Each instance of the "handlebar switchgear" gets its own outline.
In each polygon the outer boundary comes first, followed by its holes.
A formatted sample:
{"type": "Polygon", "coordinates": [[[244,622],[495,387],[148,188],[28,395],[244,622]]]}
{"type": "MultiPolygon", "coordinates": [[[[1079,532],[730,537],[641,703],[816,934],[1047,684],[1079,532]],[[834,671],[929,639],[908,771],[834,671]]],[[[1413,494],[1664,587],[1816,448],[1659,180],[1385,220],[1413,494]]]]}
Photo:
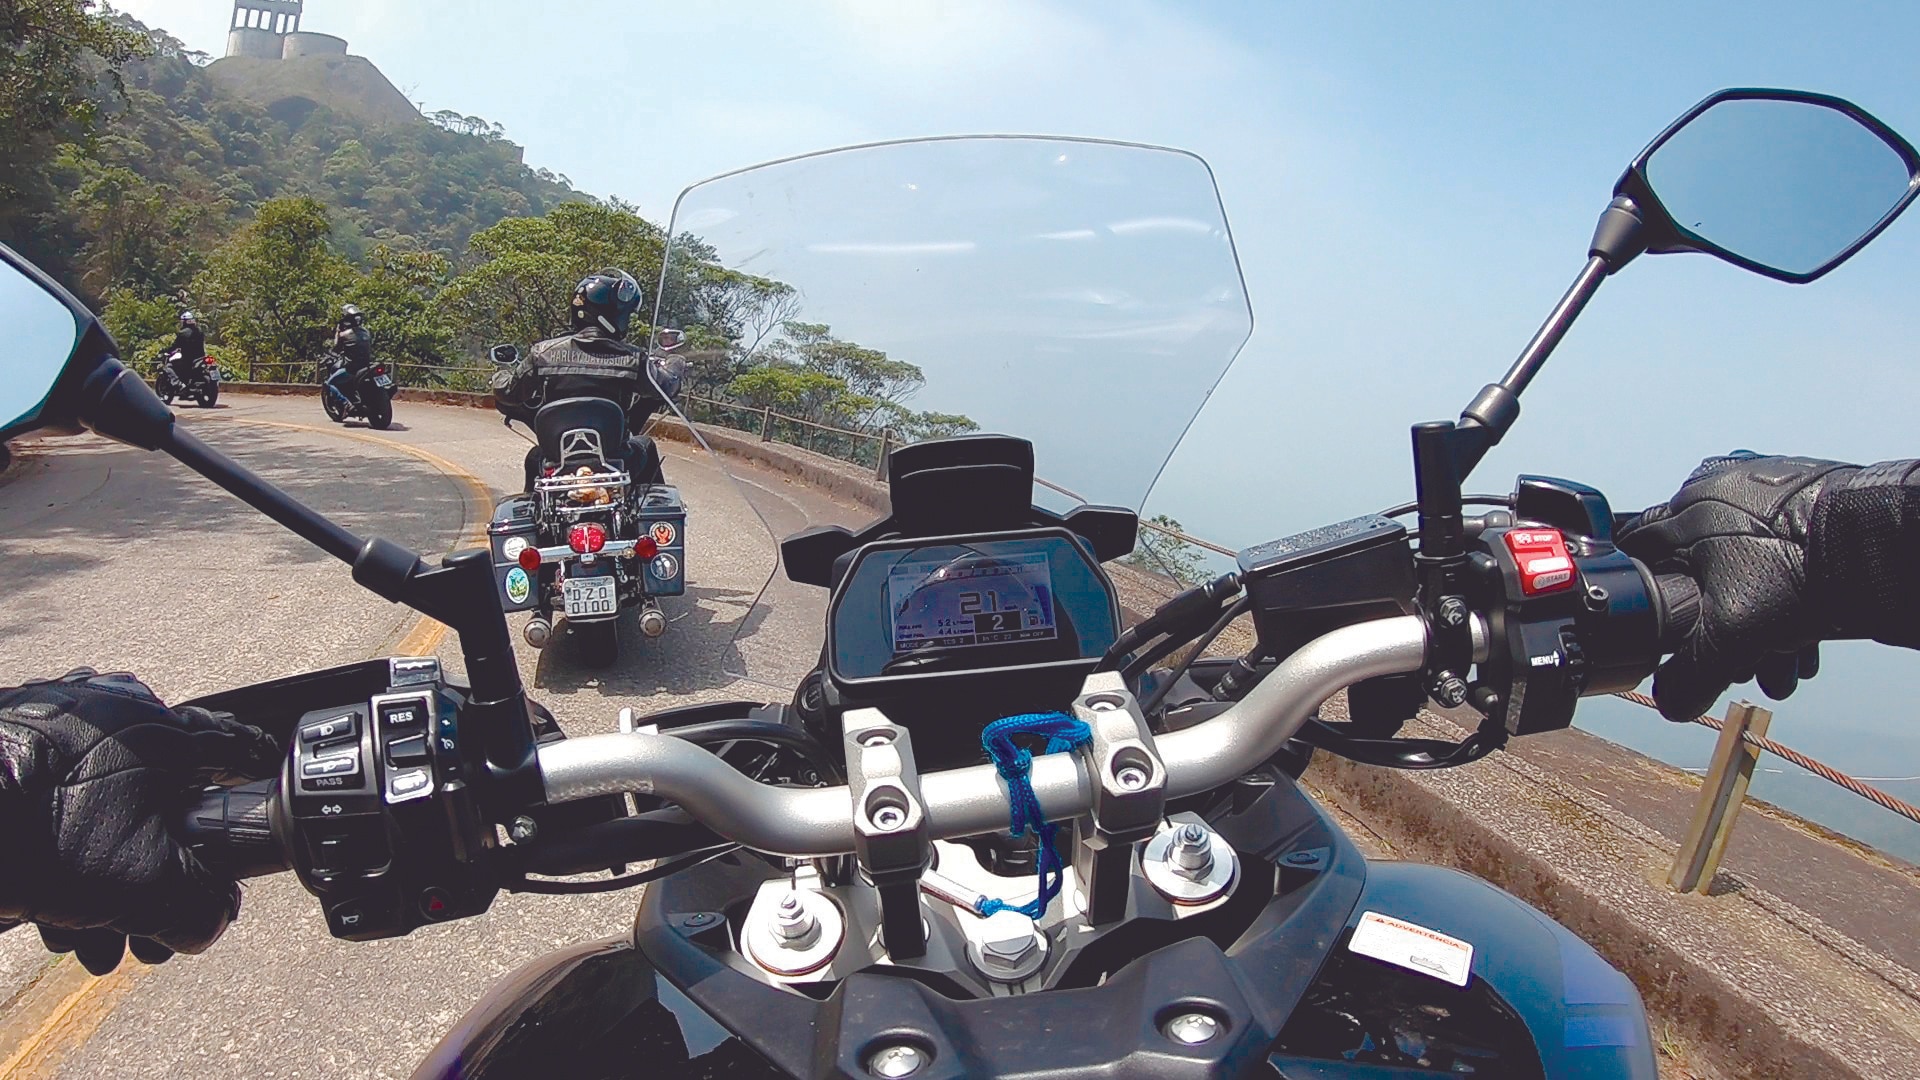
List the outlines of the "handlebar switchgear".
{"type": "Polygon", "coordinates": [[[437,661],[407,658],[390,661],[388,687],[367,700],[305,712],[293,728],[280,780],[236,793],[212,791],[187,818],[195,852],[214,867],[239,877],[291,868],[322,905],[330,932],[341,939],[366,940],[402,935],[424,924],[484,913],[499,890],[482,857],[495,843],[472,798],[458,720],[464,695],[441,679],[437,661]],[[277,861],[248,854],[264,817],[282,855],[277,861]]]}
{"type": "Polygon", "coordinates": [[[1609,505],[1599,491],[1571,481],[1521,476],[1513,501],[1514,526],[1484,531],[1471,560],[1486,594],[1478,606],[1489,612],[1489,630],[1495,643],[1483,683],[1504,688],[1490,704],[1489,715],[1516,737],[1570,726],[1578,698],[1631,689],[1652,673],[1658,662],[1661,621],[1653,579],[1645,568],[1613,546],[1609,505]]]}

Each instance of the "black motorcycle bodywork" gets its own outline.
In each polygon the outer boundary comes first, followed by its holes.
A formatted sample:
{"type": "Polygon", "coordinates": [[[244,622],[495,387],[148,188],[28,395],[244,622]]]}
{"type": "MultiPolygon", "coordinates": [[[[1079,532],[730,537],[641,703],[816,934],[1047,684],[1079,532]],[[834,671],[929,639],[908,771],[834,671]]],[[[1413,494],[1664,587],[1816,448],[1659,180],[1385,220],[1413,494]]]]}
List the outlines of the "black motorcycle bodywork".
{"type": "Polygon", "coordinates": [[[222,378],[217,360],[211,356],[192,362],[183,373],[179,369],[182,365],[169,353],[157,357],[154,362],[156,370],[155,389],[164,402],[171,404],[176,397],[192,399],[202,408],[212,408],[218,401],[222,378]]]}
{"type": "Polygon", "coordinates": [[[1504,891],[1461,872],[1409,863],[1368,863],[1334,823],[1282,774],[1257,788],[1227,793],[1206,816],[1241,851],[1263,853],[1228,906],[1200,920],[1131,922],[1064,960],[1047,994],[973,998],[935,974],[881,965],[843,980],[821,999],[773,988],[728,966],[737,913],[729,906],[775,872],[755,859],[728,857],[649,887],[631,936],[555,953],[517,971],[471,1010],[414,1074],[421,1079],[528,1076],[565,1061],[568,1075],[603,1077],[868,1077],[863,1062],[878,1037],[916,1042],[932,1055],[927,1077],[1407,1077],[1445,1075],[1654,1078],[1657,1072],[1644,1012],[1632,984],[1572,933],[1504,891]],[[1365,911],[1401,919],[1473,943],[1472,980],[1466,989],[1350,952],[1346,945],[1365,911]],[[1168,1012],[1200,1008],[1222,1020],[1227,1034],[1202,1047],[1178,1047],[1159,1030],[1168,1012]]]}

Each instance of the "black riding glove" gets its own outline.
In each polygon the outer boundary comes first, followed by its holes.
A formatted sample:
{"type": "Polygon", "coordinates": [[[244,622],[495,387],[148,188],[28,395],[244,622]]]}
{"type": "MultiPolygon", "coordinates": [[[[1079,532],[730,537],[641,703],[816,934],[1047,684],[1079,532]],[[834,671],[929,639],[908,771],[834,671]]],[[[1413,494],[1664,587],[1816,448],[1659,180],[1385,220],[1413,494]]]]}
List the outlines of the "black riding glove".
{"type": "Polygon", "coordinates": [[[196,787],[268,778],[278,773],[281,755],[272,737],[227,715],[194,708],[171,710],[131,675],[102,675],[80,668],[61,679],[0,691],[0,931],[31,920],[53,952],[72,952],[96,976],[113,970],[128,947],[142,962],[160,963],[177,951],[199,953],[211,945],[238,913],[238,885],[211,872],[174,839],[166,819],[196,787]]]}
{"type": "Polygon", "coordinates": [[[1687,574],[1700,586],[1700,617],[1694,630],[1656,674],[1654,692],[1662,714],[1683,722],[1705,713],[1729,686],[1755,679],[1768,696],[1782,699],[1818,670],[1817,644],[1825,639],[1870,638],[1889,644],[1920,647],[1920,505],[1919,461],[1899,461],[1864,468],[1820,459],[1763,456],[1744,451],[1704,461],[1670,501],[1624,521],[1616,536],[1621,549],[1659,573],[1687,574]]]}

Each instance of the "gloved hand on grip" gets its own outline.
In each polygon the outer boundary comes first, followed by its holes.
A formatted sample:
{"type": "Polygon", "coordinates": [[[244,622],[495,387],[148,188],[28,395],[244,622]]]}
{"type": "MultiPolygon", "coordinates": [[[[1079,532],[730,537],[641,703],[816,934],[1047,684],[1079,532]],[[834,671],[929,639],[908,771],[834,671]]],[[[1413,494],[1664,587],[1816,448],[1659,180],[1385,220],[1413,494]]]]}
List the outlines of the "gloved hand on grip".
{"type": "Polygon", "coordinates": [[[1889,644],[1920,647],[1920,561],[1912,558],[1920,538],[1920,487],[1913,478],[1920,461],[1889,462],[1865,468],[1826,460],[1739,452],[1703,461],[1672,499],[1621,522],[1615,536],[1621,549],[1660,574],[1684,573],[1700,587],[1698,624],[1655,676],[1654,696],[1667,719],[1686,722],[1710,709],[1730,685],[1756,679],[1770,698],[1783,698],[1818,671],[1819,641],[1867,637],[1889,644]]]}
{"type": "Polygon", "coordinates": [[[190,793],[208,784],[233,784],[277,775],[282,754],[272,737],[227,715],[194,708],[171,710],[133,676],[79,669],[62,678],[0,691],[0,931],[25,922],[36,922],[46,945],[55,952],[72,952],[96,976],[114,970],[127,950],[146,963],[161,963],[176,951],[199,953],[211,945],[238,913],[239,886],[205,868],[168,830],[167,819],[190,793]]]}

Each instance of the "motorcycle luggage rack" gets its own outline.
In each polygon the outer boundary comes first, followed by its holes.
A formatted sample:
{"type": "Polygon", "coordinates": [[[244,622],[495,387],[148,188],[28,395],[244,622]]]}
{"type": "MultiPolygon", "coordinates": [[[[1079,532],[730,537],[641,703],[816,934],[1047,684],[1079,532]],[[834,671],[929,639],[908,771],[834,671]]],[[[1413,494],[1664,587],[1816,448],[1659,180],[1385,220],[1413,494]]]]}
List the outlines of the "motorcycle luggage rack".
{"type": "Polygon", "coordinates": [[[535,478],[535,491],[540,494],[552,496],[567,496],[588,491],[604,489],[621,493],[632,484],[627,472],[614,470],[585,476],[573,475],[557,475],[549,477],[535,478]]]}

